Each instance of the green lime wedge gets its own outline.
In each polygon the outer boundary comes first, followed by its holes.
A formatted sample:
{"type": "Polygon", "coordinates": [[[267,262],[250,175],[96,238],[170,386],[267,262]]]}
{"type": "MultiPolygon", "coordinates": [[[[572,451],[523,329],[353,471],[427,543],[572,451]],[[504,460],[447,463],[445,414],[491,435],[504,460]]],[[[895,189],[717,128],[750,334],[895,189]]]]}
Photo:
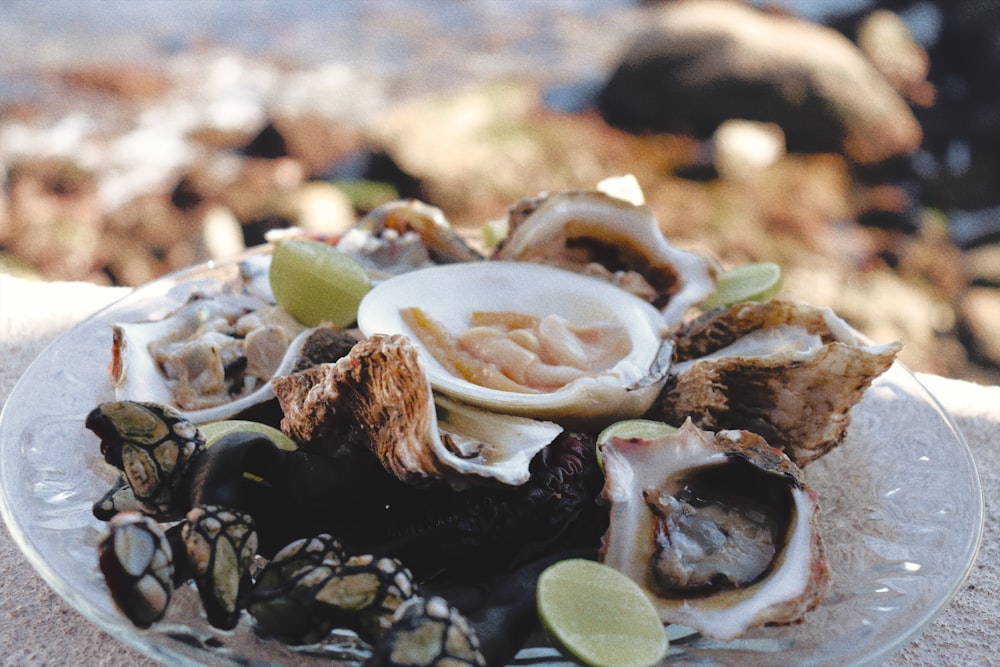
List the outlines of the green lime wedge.
{"type": "Polygon", "coordinates": [[[361,265],[352,257],[325,243],[304,239],[288,239],[279,242],[274,249],[269,272],[269,279],[276,301],[297,319],[307,326],[316,326],[323,322],[330,322],[339,327],[346,327],[355,321],[360,302],[371,287],[370,278],[361,265]]]}
{"type": "Polygon", "coordinates": [[[746,301],[766,301],[776,295],[781,288],[782,270],[778,264],[770,262],[747,263],[723,274],[718,280],[715,292],[700,305],[706,310],[720,306],[729,305],[746,301]]]}
{"type": "Polygon", "coordinates": [[[262,423],[244,420],[224,420],[216,422],[212,422],[199,426],[199,430],[206,436],[206,446],[210,446],[226,435],[236,432],[251,432],[260,434],[270,439],[281,449],[292,450],[298,449],[296,443],[278,429],[262,423]]]}
{"type": "Polygon", "coordinates": [[[509,223],[506,218],[489,220],[481,226],[481,233],[482,243],[485,248],[489,249],[493,248],[506,238],[509,232],[509,223]]]}
{"type": "Polygon", "coordinates": [[[613,423],[600,432],[596,441],[596,452],[599,466],[603,469],[602,447],[613,437],[628,439],[635,438],[649,440],[676,432],[677,428],[664,422],[644,419],[629,419],[613,423]]]}
{"type": "Polygon", "coordinates": [[[645,439],[651,439],[676,432],[677,428],[664,422],[645,419],[629,419],[613,423],[600,432],[597,438],[597,445],[601,446],[613,437],[628,439],[636,438],[645,439]]]}
{"type": "Polygon", "coordinates": [[[567,656],[591,667],[650,667],[663,659],[669,646],[666,631],[652,603],[638,585],[621,572],[603,564],[583,559],[568,559],[546,568],[539,578],[536,593],[539,616],[543,626],[555,645],[567,656]]]}

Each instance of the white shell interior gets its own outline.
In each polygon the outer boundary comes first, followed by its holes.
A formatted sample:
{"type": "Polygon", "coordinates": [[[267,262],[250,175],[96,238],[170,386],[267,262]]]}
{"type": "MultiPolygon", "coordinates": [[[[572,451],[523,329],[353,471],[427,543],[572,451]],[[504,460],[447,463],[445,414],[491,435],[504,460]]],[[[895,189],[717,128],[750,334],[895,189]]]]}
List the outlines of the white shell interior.
{"type": "Polygon", "coordinates": [[[360,304],[357,322],[364,335],[405,333],[417,345],[434,389],[464,401],[495,411],[546,419],[599,421],[639,416],[649,408],[662,386],[662,382],[631,391],[628,386],[646,376],[660,345],[664,322],[662,314],[645,301],[605,281],[545,265],[530,263],[491,261],[443,265],[415,271],[388,280],[374,287],[360,304]],[[627,328],[632,344],[631,352],[607,372],[578,379],[551,393],[529,394],[485,388],[451,374],[427,352],[400,314],[401,309],[417,306],[454,333],[467,329],[472,311],[511,311],[540,316],[556,314],[575,324],[614,319],[627,328]]]}

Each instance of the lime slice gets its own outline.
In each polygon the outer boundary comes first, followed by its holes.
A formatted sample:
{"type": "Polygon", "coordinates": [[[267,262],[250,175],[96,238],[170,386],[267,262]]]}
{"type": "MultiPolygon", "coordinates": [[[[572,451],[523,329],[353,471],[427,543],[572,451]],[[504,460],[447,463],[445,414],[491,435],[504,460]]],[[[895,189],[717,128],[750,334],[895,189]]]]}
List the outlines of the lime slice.
{"type": "Polygon", "coordinates": [[[210,446],[226,435],[236,432],[251,432],[261,434],[274,442],[279,448],[287,450],[298,450],[296,443],[278,429],[262,423],[244,420],[224,420],[200,425],[199,429],[206,437],[206,446],[210,446]]]}
{"type": "Polygon", "coordinates": [[[355,321],[359,303],[372,286],[369,276],[355,259],[331,246],[322,242],[304,239],[287,239],[279,242],[273,252],[269,274],[270,284],[276,300],[297,319],[307,326],[316,326],[323,322],[330,322],[339,327],[346,327],[355,321]]]}
{"type": "Polygon", "coordinates": [[[645,439],[652,439],[677,432],[677,428],[664,422],[644,419],[629,419],[613,423],[600,432],[597,438],[598,447],[605,443],[613,437],[628,439],[636,438],[645,439]]]}
{"type": "Polygon", "coordinates": [[[715,292],[701,304],[702,309],[706,309],[748,301],[765,301],[776,295],[781,288],[782,270],[778,264],[770,262],[761,262],[742,265],[722,275],[718,281],[715,292]]]}
{"type": "Polygon", "coordinates": [[[596,452],[599,466],[603,471],[602,447],[613,437],[624,439],[638,439],[649,440],[676,432],[677,428],[664,422],[644,419],[628,419],[611,424],[600,432],[596,441],[596,452]]]}
{"type": "Polygon", "coordinates": [[[569,559],[557,563],[544,570],[539,578],[536,593],[539,616],[543,626],[558,648],[568,656],[590,667],[648,667],[662,660],[668,648],[666,631],[652,603],[638,585],[621,572],[603,564],[583,559],[569,559]]]}
{"type": "Polygon", "coordinates": [[[509,221],[505,218],[500,219],[495,219],[488,221],[481,226],[481,235],[483,246],[488,249],[493,248],[506,238],[509,232],[509,221]]]}

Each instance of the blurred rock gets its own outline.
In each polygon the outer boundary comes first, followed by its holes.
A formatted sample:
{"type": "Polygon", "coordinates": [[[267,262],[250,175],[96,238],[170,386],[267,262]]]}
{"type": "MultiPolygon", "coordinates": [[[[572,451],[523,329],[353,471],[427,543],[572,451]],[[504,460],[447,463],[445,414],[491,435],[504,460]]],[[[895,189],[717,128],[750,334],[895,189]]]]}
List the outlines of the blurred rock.
{"type": "Polygon", "coordinates": [[[85,67],[67,72],[63,75],[63,79],[72,86],[114,96],[121,99],[133,101],[146,101],[158,98],[166,94],[173,84],[169,76],[161,70],[137,65],[123,65],[119,66],[103,65],[97,66],[85,67]]]}
{"type": "Polygon", "coordinates": [[[770,14],[723,0],[685,0],[658,6],[651,29],[636,38],[598,98],[601,112],[611,124],[633,131],[692,133],[707,138],[724,119],[737,118],[777,123],[785,132],[789,151],[843,151],[858,163],[876,163],[896,155],[912,153],[921,143],[921,128],[904,100],[851,42],[833,30],[787,16],[770,14]]]}
{"type": "Polygon", "coordinates": [[[914,104],[928,106],[933,105],[936,93],[934,85],[927,81],[930,64],[927,52],[913,37],[907,25],[899,15],[887,10],[876,10],[864,17],[857,31],[856,39],[858,46],[893,87],[914,104]]]}
{"type": "Polygon", "coordinates": [[[776,163],[785,154],[785,137],[780,127],[773,123],[765,123],[735,119],[722,121],[712,136],[713,162],[717,172],[723,178],[738,180],[752,179],[755,175],[776,163]]]}
{"type": "Polygon", "coordinates": [[[1000,289],[985,287],[971,287],[958,306],[961,319],[960,328],[974,357],[987,364],[1000,368],[1000,295],[1000,289]]]}

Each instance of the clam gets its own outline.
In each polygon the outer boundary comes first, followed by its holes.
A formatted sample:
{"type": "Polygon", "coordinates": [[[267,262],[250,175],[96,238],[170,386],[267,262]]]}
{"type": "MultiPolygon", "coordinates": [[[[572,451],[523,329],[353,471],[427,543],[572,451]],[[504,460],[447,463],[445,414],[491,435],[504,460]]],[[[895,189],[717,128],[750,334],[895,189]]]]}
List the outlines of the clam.
{"type": "Polygon", "coordinates": [[[162,319],[130,323],[119,323],[112,326],[112,359],[109,369],[117,400],[139,400],[166,404],[181,410],[193,423],[204,423],[227,418],[273,398],[270,381],[273,376],[290,372],[310,332],[282,309],[264,301],[246,297],[219,296],[194,298],[162,319]]]}
{"type": "Polygon", "coordinates": [[[522,201],[511,208],[509,215],[509,235],[493,252],[492,259],[545,263],[602,277],[632,292],[656,306],[671,325],[678,323],[689,307],[698,303],[713,291],[718,268],[706,257],[674,246],[664,237],[652,208],[597,191],[569,191],[522,201]]]}
{"type": "Polygon", "coordinates": [[[601,453],[606,480],[602,498],[610,507],[610,524],[601,546],[601,560],[632,577],[648,594],[664,622],[682,624],[714,639],[729,640],[758,625],[796,623],[823,598],[830,586],[830,575],[817,525],[818,505],[816,494],[806,486],[800,469],[760,437],[746,431],[703,432],[687,420],[677,432],[648,440],[612,438],[602,445],[601,453]]]}
{"type": "Polygon", "coordinates": [[[664,384],[661,376],[646,381],[662,349],[665,324],[662,314],[647,302],[606,281],[542,264],[493,261],[445,265],[416,271],[382,282],[366,295],[359,308],[358,323],[364,334],[404,334],[417,344],[433,389],[458,401],[494,412],[550,420],[563,424],[592,426],[645,413],[664,384]]]}
{"type": "Polygon", "coordinates": [[[875,345],[861,339],[845,322],[828,309],[774,299],[763,303],[744,303],[711,311],[674,331],[675,355],[667,383],[648,416],[675,424],[690,416],[698,426],[710,430],[747,428],[781,449],[800,466],[823,455],[843,441],[850,421],[850,410],[875,378],[890,367],[901,347],[897,342],[875,345]]]}

